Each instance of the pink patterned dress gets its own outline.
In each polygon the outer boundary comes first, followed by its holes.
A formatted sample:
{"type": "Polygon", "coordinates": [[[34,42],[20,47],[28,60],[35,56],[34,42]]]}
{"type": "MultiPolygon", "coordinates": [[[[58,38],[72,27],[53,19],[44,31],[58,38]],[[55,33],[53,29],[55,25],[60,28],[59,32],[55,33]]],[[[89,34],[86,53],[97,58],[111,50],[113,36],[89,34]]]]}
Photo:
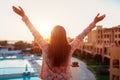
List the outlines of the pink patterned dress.
{"type": "Polygon", "coordinates": [[[68,54],[69,56],[68,61],[66,65],[67,66],[53,67],[48,64],[50,64],[49,60],[50,61],[47,57],[46,55],[48,52],[48,44],[39,33],[35,28],[27,17],[28,16],[24,16],[22,19],[23,21],[31,32],[34,37],[34,39],[42,50],[43,54],[43,59],[42,66],[40,71],[40,75],[39,77],[43,80],[69,80],[71,78],[70,65],[72,54],[77,47],[78,47],[80,43],[87,34],[95,27],[95,23],[93,22],[80,34],[70,43],[71,49],[69,54],[68,54]]]}

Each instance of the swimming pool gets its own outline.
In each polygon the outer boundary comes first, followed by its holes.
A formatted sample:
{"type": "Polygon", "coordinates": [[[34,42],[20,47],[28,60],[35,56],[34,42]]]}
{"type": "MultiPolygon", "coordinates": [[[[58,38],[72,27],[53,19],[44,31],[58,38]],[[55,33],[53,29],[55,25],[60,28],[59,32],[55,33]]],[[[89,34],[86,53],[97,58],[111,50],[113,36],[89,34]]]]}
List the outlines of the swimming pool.
{"type": "Polygon", "coordinates": [[[23,59],[25,60],[21,59],[16,59],[18,60],[0,60],[0,76],[3,75],[1,76],[6,75],[17,74],[21,74],[26,71],[26,70],[30,72],[30,73],[34,73],[35,72],[33,67],[32,66],[28,61],[28,60],[23,59]],[[27,66],[27,69],[26,68],[27,66]]]}
{"type": "Polygon", "coordinates": [[[38,76],[39,72],[40,68],[39,70],[40,66],[37,68],[36,69],[36,65],[39,64],[35,62],[38,62],[35,60],[41,60],[39,61],[41,64],[42,58],[43,57],[33,56],[29,56],[31,55],[26,56],[22,55],[19,55],[15,56],[5,56],[5,58],[0,59],[0,80],[41,80],[38,76]],[[26,74],[24,76],[24,72],[30,72],[30,75],[25,76],[26,74]]]}
{"type": "Polygon", "coordinates": [[[23,76],[21,77],[17,77],[5,78],[0,78],[0,80],[42,80],[37,76],[26,76],[28,77],[23,76]]]}

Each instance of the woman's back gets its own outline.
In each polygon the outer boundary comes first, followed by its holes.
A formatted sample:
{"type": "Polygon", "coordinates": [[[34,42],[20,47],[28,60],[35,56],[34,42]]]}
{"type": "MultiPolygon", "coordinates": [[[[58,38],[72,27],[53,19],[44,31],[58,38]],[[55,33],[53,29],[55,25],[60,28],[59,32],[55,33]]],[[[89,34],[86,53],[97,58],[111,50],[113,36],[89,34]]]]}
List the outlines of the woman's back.
{"type": "Polygon", "coordinates": [[[21,7],[17,8],[14,5],[13,8],[14,12],[21,16],[23,21],[31,32],[34,37],[34,38],[38,45],[42,50],[43,58],[43,62],[41,70],[40,77],[41,78],[44,80],[66,80],[70,79],[71,75],[70,74],[70,64],[72,55],[74,51],[79,45],[80,43],[89,32],[94,28],[96,23],[104,19],[105,15],[103,15],[99,17],[98,18],[99,14],[95,17],[93,22],[80,34],[69,44],[67,41],[66,33],[63,27],[59,26],[59,29],[58,27],[53,31],[52,31],[51,35],[51,39],[50,43],[47,43],[40,34],[35,28],[32,24],[28,18],[25,14],[22,8],[21,7]],[[53,34],[55,35],[52,35],[53,34]]]}
{"type": "Polygon", "coordinates": [[[54,66],[51,64],[51,60],[47,55],[47,51],[43,51],[43,61],[41,70],[40,77],[44,80],[53,80],[51,79],[58,80],[66,80],[70,78],[71,77],[70,70],[70,61],[71,63],[70,59],[71,61],[71,57],[70,53],[68,53],[68,57],[65,65],[61,65],[58,67],[59,66],[54,66]]]}

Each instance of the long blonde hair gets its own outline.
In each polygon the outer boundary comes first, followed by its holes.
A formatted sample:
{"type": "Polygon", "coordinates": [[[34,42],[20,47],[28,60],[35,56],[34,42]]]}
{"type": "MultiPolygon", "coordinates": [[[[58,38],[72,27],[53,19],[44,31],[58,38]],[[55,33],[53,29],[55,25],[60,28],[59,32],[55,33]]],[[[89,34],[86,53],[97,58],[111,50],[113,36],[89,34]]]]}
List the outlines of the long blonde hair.
{"type": "Polygon", "coordinates": [[[65,29],[61,26],[60,25],[56,25],[58,26],[55,26],[51,33],[51,35],[49,47],[49,52],[48,56],[50,60],[52,66],[56,66],[65,65],[68,59],[69,52],[71,47],[70,46],[67,40],[66,33],[65,29]]]}

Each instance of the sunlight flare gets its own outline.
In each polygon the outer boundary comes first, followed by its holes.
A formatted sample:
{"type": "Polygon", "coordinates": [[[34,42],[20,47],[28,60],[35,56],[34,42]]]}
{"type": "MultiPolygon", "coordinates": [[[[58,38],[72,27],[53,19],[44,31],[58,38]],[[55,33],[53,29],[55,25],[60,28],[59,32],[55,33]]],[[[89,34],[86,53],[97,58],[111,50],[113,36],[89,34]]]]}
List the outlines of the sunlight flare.
{"type": "Polygon", "coordinates": [[[51,31],[55,25],[48,23],[43,22],[39,24],[38,22],[36,25],[36,27],[40,34],[45,38],[49,38],[51,33],[51,31]]]}

